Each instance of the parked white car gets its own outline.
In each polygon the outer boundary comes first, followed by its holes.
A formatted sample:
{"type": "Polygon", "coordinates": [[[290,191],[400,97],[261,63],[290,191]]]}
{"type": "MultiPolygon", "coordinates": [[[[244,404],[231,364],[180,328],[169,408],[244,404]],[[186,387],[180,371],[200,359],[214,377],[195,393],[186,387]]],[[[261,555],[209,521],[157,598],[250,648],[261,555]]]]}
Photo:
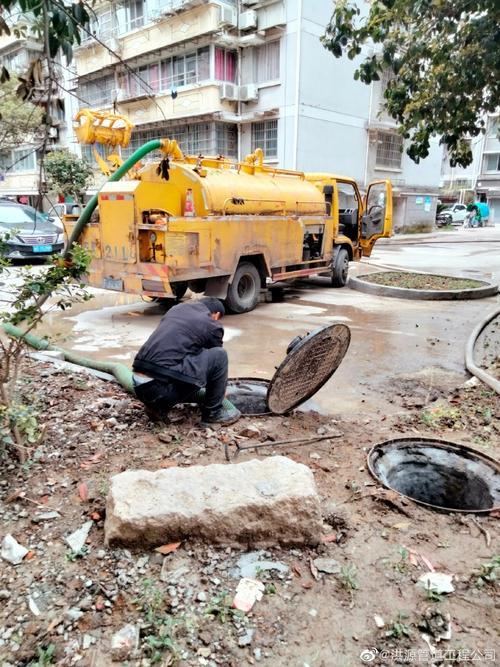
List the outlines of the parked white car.
{"type": "Polygon", "coordinates": [[[436,217],[436,222],[437,226],[443,226],[448,224],[457,225],[463,225],[467,211],[465,204],[454,203],[444,207],[438,214],[436,217]]]}

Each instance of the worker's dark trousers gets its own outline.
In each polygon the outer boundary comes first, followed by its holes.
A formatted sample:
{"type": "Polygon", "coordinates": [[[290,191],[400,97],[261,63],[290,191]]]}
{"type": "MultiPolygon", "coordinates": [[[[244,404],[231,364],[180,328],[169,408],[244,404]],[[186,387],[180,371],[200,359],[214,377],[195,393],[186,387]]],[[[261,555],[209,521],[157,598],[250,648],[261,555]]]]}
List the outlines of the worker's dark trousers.
{"type": "MultiPolygon", "coordinates": [[[[196,395],[200,387],[173,379],[169,381],[157,380],[135,385],[135,392],[137,397],[148,409],[159,417],[165,416],[168,411],[177,404],[189,402],[196,402],[196,395]]],[[[218,411],[222,406],[227,383],[228,365],[228,359],[226,351],[222,348],[217,347],[202,351],[198,357],[204,356],[202,364],[207,368],[205,389],[206,393],[202,406],[203,413],[205,417],[218,411]]]]}

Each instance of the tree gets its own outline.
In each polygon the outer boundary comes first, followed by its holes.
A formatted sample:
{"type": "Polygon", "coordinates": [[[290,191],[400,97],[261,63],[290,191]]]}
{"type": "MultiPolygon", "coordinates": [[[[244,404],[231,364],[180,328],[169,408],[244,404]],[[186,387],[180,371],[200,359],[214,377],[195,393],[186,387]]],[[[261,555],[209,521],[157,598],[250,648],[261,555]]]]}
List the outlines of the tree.
{"type": "Polygon", "coordinates": [[[93,171],[90,165],[85,161],[67,150],[57,150],[46,155],[44,164],[47,182],[50,188],[59,194],[73,196],[75,200],[80,201],[82,192],[86,190],[93,178],[93,171]]]}
{"type": "Polygon", "coordinates": [[[36,141],[42,119],[43,110],[29,102],[21,104],[17,95],[16,90],[19,82],[10,79],[0,85],[0,145],[2,149],[9,150],[30,142],[30,138],[36,141]]]}
{"type": "Polygon", "coordinates": [[[468,138],[485,131],[485,114],[494,112],[500,104],[500,4],[495,0],[423,0],[416,2],[409,0],[376,0],[371,3],[367,16],[361,17],[360,9],[348,0],[339,0],[321,41],[337,58],[346,55],[351,59],[361,56],[363,45],[375,44],[375,53],[366,55],[353,76],[367,84],[379,80],[382,72],[390,70],[389,82],[384,94],[386,111],[400,124],[400,132],[408,141],[407,153],[417,163],[429,154],[430,137],[437,136],[448,149],[451,165],[467,166],[473,161],[468,138]]]}

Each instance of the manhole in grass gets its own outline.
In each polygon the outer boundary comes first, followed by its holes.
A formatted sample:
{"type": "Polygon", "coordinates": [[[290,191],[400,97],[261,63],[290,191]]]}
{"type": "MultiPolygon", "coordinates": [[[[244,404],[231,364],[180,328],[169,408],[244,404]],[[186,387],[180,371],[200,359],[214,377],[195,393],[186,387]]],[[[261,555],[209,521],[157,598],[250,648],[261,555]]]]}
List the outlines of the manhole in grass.
{"type": "Polygon", "coordinates": [[[385,486],[419,503],[429,507],[448,511],[481,513],[500,508],[500,464],[490,457],[461,445],[435,439],[419,438],[402,438],[384,442],[374,446],[368,454],[368,466],[371,473],[385,486]]]}

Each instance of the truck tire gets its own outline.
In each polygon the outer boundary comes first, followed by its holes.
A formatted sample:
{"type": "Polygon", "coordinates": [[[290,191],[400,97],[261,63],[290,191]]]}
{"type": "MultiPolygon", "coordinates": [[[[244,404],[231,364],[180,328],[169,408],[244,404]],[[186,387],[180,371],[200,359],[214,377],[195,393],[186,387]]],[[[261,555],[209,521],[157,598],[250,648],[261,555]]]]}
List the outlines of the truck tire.
{"type": "Polygon", "coordinates": [[[348,277],[349,256],[347,250],[344,248],[340,248],[334,259],[331,274],[331,283],[333,287],[342,287],[346,285],[348,277]]]}
{"type": "Polygon", "coordinates": [[[253,310],[259,301],[261,282],[259,273],[255,265],[249,262],[243,262],[238,265],[232,281],[229,286],[225,304],[228,310],[233,313],[238,314],[253,310]]]}

